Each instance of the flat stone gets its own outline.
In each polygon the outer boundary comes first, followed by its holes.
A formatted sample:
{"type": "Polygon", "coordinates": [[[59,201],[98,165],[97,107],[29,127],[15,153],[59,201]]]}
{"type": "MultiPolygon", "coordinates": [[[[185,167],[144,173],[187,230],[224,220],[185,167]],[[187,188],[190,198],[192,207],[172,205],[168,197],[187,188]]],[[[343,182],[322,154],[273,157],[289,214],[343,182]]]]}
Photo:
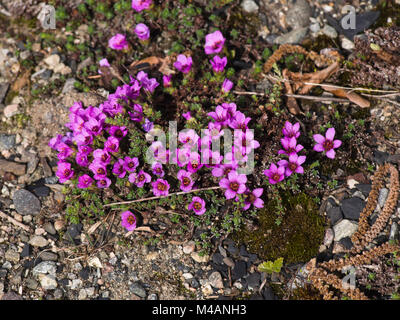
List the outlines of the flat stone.
{"type": "Polygon", "coordinates": [[[382,188],[380,191],[378,198],[378,203],[381,209],[382,208],[383,208],[385,204],[386,200],[388,196],[389,190],[386,188],[382,188]]]}
{"type": "Polygon", "coordinates": [[[9,172],[12,173],[17,176],[21,176],[25,174],[26,172],[26,165],[5,160],[1,159],[0,160],[0,170],[5,172],[9,172]]]}
{"type": "Polygon", "coordinates": [[[27,278],[25,282],[26,286],[30,289],[32,290],[36,290],[39,284],[36,280],[31,278],[27,278]]]}
{"type": "Polygon", "coordinates": [[[136,295],[142,298],[145,298],[146,296],[146,292],[144,288],[140,284],[136,282],[129,286],[131,292],[136,295]]]}
{"type": "Polygon", "coordinates": [[[328,248],[329,248],[333,241],[334,237],[334,231],[330,228],[328,228],[325,233],[324,240],[323,239],[323,244],[328,248]]]}
{"type": "Polygon", "coordinates": [[[39,214],[41,209],[41,205],[39,200],[35,195],[28,191],[24,189],[16,190],[13,196],[13,201],[15,208],[17,212],[23,215],[33,215],[35,216],[39,214]]]}
{"type": "Polygon", "coordinates": [[[87,297],[87,293],[85,289],[81,289],[79,292],[78,296],[78,300],[85,300],[87,297]]]}
{"type": "Polygon", "coordinates": [[[286,21],[291,28],[295,29],[300,28],[308,26],[310,22],[310,18],[312,14],[312,11],[308,1],[304,0],[296,0],[292,6],[289,9],[286,15],[286,21]]]}
{"type": "Polygon", "coordinates": [[[338,35],[337,31],[332,27],[328,25],[325,25],[321,31],[322,31],[322,33],[331,38],[336,38],[338,35]]]}
{"type": "Polygon", "coordinates": [[[339,242],[343,247],[344,249],[349,250],[353,247],[353,244],[350,237],[346,237],[342,238],[339,242]]]}
{"type": "Polygon", "coordinates": [[[285,34],[278,37],[274,40],[274,44],[299,44],[306,35],[309,27],[305,27],[303,28],[296,29],[290,32],[285,34]]]}
{"type": "Polygon", "coordinates": [[[212,260],[213,262],[217,264],[222,264],[223,262],[224,257],[219,253],[218,252],[214,254],[213,253],[212,260]]]}
{"type": "Polygon", "coordinates": [[[56,54],[54,54],[47,57],[43,60],[49,67],[50,69],[54,69],[58,64],[59,66],[60,60],[60,56],[56,54]]]}
{"type": "Polygon", "coordinates": [[[16,140],[16,135],[14,135],[0,134],[0,151],[9,150],[15,146],[16,140]]]}
{"type": "Polygon", "coordinates": [[[224,263],[229,267],[234,268],[235,264],[233,260],[231,258],[227,257],[226,256],[223,260],[224,263]]]}
{"type": "Polygon", "coordinates": [[[190,253],[194,252],[195,248],[195,243],[194,241],[190,241],[186,243],[183,246],[183,252],[186,254],[192,254],[190,253]]]}
{"type": "Polygon", "coordinates": [[[198,252],[192,252],[191,255],[192,259],[197,262],[200,263],[206,263],[208,262],[210,257],[208,256],[210,255],[205,255],[201,256],[198,252]]]}
{"type": "Polygon", "coordinates": [[[9,83],[5,83],[4,82],[0,83],[0,104],[2,103],[5,98],[9,87],[9,83]]]}
{"type": "Polygon", "coordinates": [[[209,277],[210,284],[215,288],[220,289],[224,288],[223,280],[221,275],[218,271],[213,271],[209,277]]]}
{"type": "Polygon", "coordinates": [[[19,295],[16,293],[12,291],[6,293],[2,296],[1,300],[23,300],[23,298],[19,295]]]}
{"type": "Polygon", "coordinates": [[[48,240],[41,236],[34,236],[30,239],[29,243],[30,245],[38,247],[44,247],[48,245],[48,240]]]}
{"type": "Polygon", "coordinates": [[[11,104],[7,106],[6,106],[3,111],[6,118],[10,118],[20,113],[19,106],[18,104],[11,104]]]}
{"type": "Polygon", "coordinates": [[[13,250],[7,250],[5,254],[5,259],[8,261],[15,262],[13,263],[18,263],[20,259],[20,254],[17,252],[13,250]]]}
{"type": "Polygon", "coordinates": [[[45,251],[41,253],[39,257],[44,261],[57,261],[58,259],[58,255],[55,253],[47,251],[45,251]]]}
{"type": "Polygon", "coordinates": [[[48,274],[55,275],[57,270],[57,268],[55,262],[51,261],[44,261],[40,263],[33,268],[32,273],[35,277],[35,275],[44,274],[48,274]]]}
{"type": "Polygon", "coordinates": [[[243,10],[248,13],[257,13],[259,8],[259,6],[252,0],[243,0],[241,4],[243,10]]]}
{"type": "Polygon", "coordinates": [[[30,256],[32,252],[32,248],[27,242],[24,246],[22,251],[21,254],[20,254],[22,258],[30,256]]]}
{"type": "Polygon", "coordinates": [[[250,274],[246,279],[248,287],[248,288],[254,290],[259,287],[261,279],[261,277],[260,273],[256,272],[250,274]]]}
{"type": "Polygon", "coordinates": [[[393,224],[391,226],[389,240],[398,240],[399,238],[399,231],[398,224],[395,222],[393,222],[393,224]]]}
{"type": "Polygon", "coordinates": [[[74,84],[76,80],[75,78],[70,78],[65,81],[62,91],[62,94],[67,93],[68,93],[75,90],[74,84]]]}
{"type": "Polygon", "coordinates": [[[343,214],[346,219],[353,220],[358,220],[360,216],[360,214],[364,208],[365,206],[365,201],[357,197],[351,197],[353,198],[346,199],[342,201],[341,207],[343,214]]]}
{"type": "Polygon", "coordinates": [[[371,191],[372,186],[369,184],[357,184],[355,187],[360,191],[362,192],[364,196],[368,196],[371,191]]]}
{"type": "Polygon", "coordinates": [[[332,225],[336,224],[336,223],[342,219],[343,219],[343,216],[342,211],[340,207],[334,206],[335,207],[331,207],[327,212],[327,215],[329,219],[330,220],[332,225]]]}
{"type": "Polygon", "coordinates": [[[339,241],[343,238],[347,237],[351,237],[356,231],[358,227],[358,223],[345,219],[343,219],[333,227],[334,232],[335,236],[334,241],[339,241]]]}
{"type": "Polygon", "coordinates": [[[55,276],[48,274],[39,274],[38,277],[41,287],[45,290],[52,290],[56,289],[58,285],[56,280],[55,276]]]}
{"type": "Polygon", "coordinates": [[[232,278],[234,281],[239,279],[245,276],[247,271],[247,266],[246,262],[242,261],[237,261],[232,271],[232,278]]]}
{"type": "Polygon", "coordinates": [[[71,289],[74,290],[79,289],[82,285],[82,283],[83,285],[82,280],[78,279],[73,279],[71,283],[71,289]]]}
{"type": "Polygon", "coordinates": [[[50,234],[55,235],[57,232],[54,227],[52,223],[48,222],[49,223],[45,223],[44,227],[45,231],[49,233],[50,234]]]}

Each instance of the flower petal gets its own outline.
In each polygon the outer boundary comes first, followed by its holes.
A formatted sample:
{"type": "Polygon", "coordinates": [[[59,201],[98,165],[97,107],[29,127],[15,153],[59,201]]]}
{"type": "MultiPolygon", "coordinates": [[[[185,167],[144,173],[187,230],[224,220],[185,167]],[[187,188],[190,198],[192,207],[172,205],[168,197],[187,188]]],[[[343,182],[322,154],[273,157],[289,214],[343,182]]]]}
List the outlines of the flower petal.
{"type": "Polygon", "coordinates": [[[342,145],[342,141],[340,140],[334,140],[333,143],[333,148],[338,148],[342,145]]]}
{"type": "Polygon", "coordinates": [[[318,144],[323,144],[325,141],[325,137],[324,137],[320,134],[315,134],[314,133],[313,138],[318,144]]]}
{"type": "Polygon", "coordinates": [[[326,156],[331,159],[334,159],[335,157],[335,153],[334,149],[329,150],[327,153],[326,151],[326,156]]]}
{"type": "Polygon", "coordinates": [[[326,135],[326,139],[333,140],[335,135],[335,129],[333,128],[329,128],[326,132],[325,137],[326,135]]]}

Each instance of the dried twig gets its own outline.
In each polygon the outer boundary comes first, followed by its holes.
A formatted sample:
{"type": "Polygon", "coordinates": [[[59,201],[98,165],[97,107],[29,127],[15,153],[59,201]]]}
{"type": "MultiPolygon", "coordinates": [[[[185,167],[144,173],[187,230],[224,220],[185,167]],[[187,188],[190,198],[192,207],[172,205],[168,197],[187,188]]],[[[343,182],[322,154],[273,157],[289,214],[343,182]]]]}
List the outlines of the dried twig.
{"type": "Polygon", "coordinates": [[[0,211],[0,217],[2,217],[8,220],[8,221],[21,228],[28,232],[30,232],[31,231],[29,227],[19,222],[13,218],[6,214],[0,211]]]}

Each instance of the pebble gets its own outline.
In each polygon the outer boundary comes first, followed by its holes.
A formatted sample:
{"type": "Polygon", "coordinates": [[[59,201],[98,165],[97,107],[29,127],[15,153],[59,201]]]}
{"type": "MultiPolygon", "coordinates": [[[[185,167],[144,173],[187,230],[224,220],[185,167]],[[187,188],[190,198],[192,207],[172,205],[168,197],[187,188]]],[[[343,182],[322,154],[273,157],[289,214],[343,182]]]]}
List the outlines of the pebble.
{"type": "Polygon", "coordinates": [[[52,223],[48,222],[49,223],[45,223],[44,228],[44,230],[50,234],[55,235],[57,233],[52,223]]]}
{"type": "Polygon", "coordinates": [[[5,150],[9,150],[15,146],[16,140],[16,135],[14,135],[0,134],[0,152],[5,150]]]}
{"type": "Polygon", "coordinates": [[[397,223],[395,222],[393,222],[393,224],[391,226],[389,240],[398,240],[399,238],[399,228],[397,223]]]}
{"type": "Polygon", "coordinates": [[[158,300],[158,298],[157,294],[153,293],[151,294],[149,294],[147,298],[147,300],[158,300]]]}
{"type": "Polygon", "coordinates": [[[334,237],[334,231],[330,228],[328,228],[325,233],[324,239],[323,242],[324,246],[328,247],[332,244],[334,237]]]}
{"type": "Polygon", "coordinates": [[[25,284],[26,282],[26,286],[30,289],[33,290],[37,289],[37,288],[39,284],[35,279],[31,278],[27,278],[25,284]]]}
{"type": "Polygon", "coordinates": [[[339,220],[340,221],[343,217],[342,211],[340,207],[334,206],[335,207],[331,207],[328,211],[327,209],[327,215],[332,225],[336,224],[339,220]]]}
{"type": "Polygon", "coordinates": [[[259,6],[252,0],[244,0],[241,4],[243,10],[248,13],[257,13],[259,8],[259,6]]]}
{"type": "Polygon", "coordinates": [[[334,241],[338,241],[343,238],[347,237],[351,237],[356,231],[358,227],[358,223],[345,219],[344,219],[334,226],[333,227],[334,235],[335,233],[334,241]]]}
{"type": "Polygon", "coordinates": [[[291,28],[295,29],[300,28],[308,26],[312,12],[311,8],[307,0],[297,0],[294,4],[288,11],[286,15],[286,21],[291,28]]]}
{"type": "Polygon", "coordinates": [[[71,283],[71,289],[74,290],[75,290],[81,287],[82,285],[82,280],[78,279],[73,279],[71,283]]]}
{"type": "Polygon", "coordinates": [[[242,261],[237,261],[235,264],[235,266],[232,271],[232,278],[235,280],[239,279],[245,276],[245,275],[247,271],[247,266],[246,262],[242,261]]]}
{"type": "Polygon", "coordinates": [[[7,83],[1,82],[0,85],[0,104],[1,104],[6,96],[9,86],[9,83],[7,83]]]}
{"type": "Polygon", "coordinates": [[[17,176],[21,176],[25,174],[26,172],[26,165],[14,162],[1,159],[0,160],[0,170],[4,171],[5,172],[10,172],[17,176]]]}
{"type": "Polygon", "coordinates": [[[341,206],[342,211],[345,218],[351,220],[358,220],[360,216],[360,214],[364,208],[365,206],[365,201],[357,197],[354,197],[343,200],[341,206]]]}
{"type": "Polygon", "coordinates": [[[54,54],[47,57],[43,60],[49,67],[50,69],[54,69],[58,64],[59,66],[60,60],[60,56],[56,54],[54,54]]]}
{"type": "Polygon", "coordinates": [[[103,268],[102,263],[101,263],[99,258],[97,257],[93,257],[88,260],[88,264],[90,267],[99,268],[103,268]]]}
{"type": "Polygon", "coordinates": [[[205,296],[209,296],[209,295],[213,294],[213,290],[210,284],[206,284],[202,286],[202,292],[205,296]]]}
{"type": "Polygon", "coordinates": [[[258,286],[259,288],[261,277],[260,273],[256,272],[250,274],[246,279],[248,287],[251,290],[255,290],[258,286]]]}
{"type": "Polygon", "coordinates": [[[200,256],[201,255],[197,252],[192,252],[191,255],[192,259],[197,262],[200,263],[204,263],[208,262],[210,257],[208,256],[210,255],[206,255],[200,256]]]}
{"type": "Polygon", "coordinates": [[[74,84],[76,80],[75,78],[68,78],[65,82],[62,90],[62,94],[68,93],[74,90],[74,84]]]}
{"type": "Polygon", "coordinates": [[[40,263],[33,268],[32,273],[34,276],[40,274],[48,274],[55,275],[56,273],[57,268],[55,262],[51,261],[44,261],[40,263]]]}
{"type": "Polygon", "coordinates": [[[182,275],[185,280],[188,280],[193,278],[193,275],[190,273],[183,273],[182,275]]]}
{"type": "Polygon", "coordinates": [[[17,212],[23,215],[34,215],[34,216],[39,214],[41,209],[41,205],[39,200],[35,195],[28,191],[24,189],[16,190],[13,196],[13,201],[15,208],[17,212]]]}
{"type": "Polygon", "coordinates": [[[90,297],[94,296],[95,292],[95,288],[94,287],[90,287],[85,289],[86,291],[87,296],[90,297]]]}
{"type": "Polygon", "coordinates": [[[30,223],[32,220],[33,219],[31,215],[26,215],[22,217],[24,223],[30,223]]]}
{"type": "Polygon", "coordinates": [[[31,244],[33,246],[40,247],[44,247],[48,245],[48,240],[41,236],[34,236],[30,239],[29,244],[31,244]]]}
{"type": "Polygon", "coordinates": [[[306,27],[297,29],[285,34],[278,37],[274,40],[274,44],[296,44],[300,43],[307,33],[308,29],[309,28],[306,27]]]}
{"type": "Polygon", "coordinates": [[[130,285],[130,291],[134,294],[142,298],[145,298],[146,296],[146,292],[144,288],[138,283],[137,282],[130,285]]]}
{"type": "Polygon", "coordinates": [[[40,254],[40,258],[44,261],[57,261],[58,259],[58,255],[55,253],[47,251],[45,251],[40,254]]]}
{"type": "Polygon", "coordinates": [[[5,259],[12,262],[17,263],[19,262],[20,258],[20,254],[17,252],[13,250],[8,250],[5,254],[5,259]]]}
{"type": "Polygon", "coordinates": [[[217,271],[214,272],[213,271],[209,277],[210,284],[215,288],[220,289],[224,288],[224,286],[221,274],[217,271]]]}
{"type": "Polygon", "coordinates": [[[337,31],[332,27],[326,24],[321,31],[322,31],[322,33],[331,38],[336,38],[338,35],[337,31]]]}
{"type": "Polygon", "coordinates": [[[383,208],[385,204],[389,191],[387,188],[382,188],[380,191],[378,198],[378,203],[380,208],[383,208]]]}
{"type": "Polygon", "coordinates": [[[3,111],[6,118],[10,118],[20,113],[18,104],[12,104],[7,106],[6,106],[3,111]]]}
{"type": "Polygon", "coordinates": [[[81,289],[79,292],[78,299],[81,300],[85,300],[87,297],[87,293],[85,289],[81,289]]]}
{"type": "Polygon", "coordinates": [[[56,231],[61,231],[65,226],[65,222],[62,220],[57,220],[56,222],[55,220],[54,227],[56,231]]]}
{"type": "Polygon", "coordinates": [[[350,51],[354,49],[355,45],[353,44],[355,43],[350,40],[344,37],[343,37],[341,41],[341,45],[343,49],[348,50],[350,51]]]}
{"type": "Polygon", "coordinates": [[[51,275],[43,274],[39,274],[38,277],[40,283],[42,288],[45,290],[53,290],[57,288],[57,282],[55,278],[55,276],[51,275]]]}
{"type": "Polygon", "coordinates": [[[316,33],[320,31],[320,27],[319,23],[314,23],[310,25],[310,30],[312,33],[316,33]]]}
{"type": "Polygon", "coordinates": [[[234,268],[235,264],[231,258],[227,257],[226,256],[223,260],[224,263],[229,267],[234,268]]]}
{"type": "Polygon", "coordinates": [[[183,245],[183,252],[186,254],[192,254],[190,253],[194,252],[195,248],[195,242],[193,241],[189,241],[189,242],[183,245]]]}
{"type": "Polygon", "coordinates": [[[61,299],[63,296],[63,291],[60,289],[55,289],[53,294],[55,299],[61,299]]]}

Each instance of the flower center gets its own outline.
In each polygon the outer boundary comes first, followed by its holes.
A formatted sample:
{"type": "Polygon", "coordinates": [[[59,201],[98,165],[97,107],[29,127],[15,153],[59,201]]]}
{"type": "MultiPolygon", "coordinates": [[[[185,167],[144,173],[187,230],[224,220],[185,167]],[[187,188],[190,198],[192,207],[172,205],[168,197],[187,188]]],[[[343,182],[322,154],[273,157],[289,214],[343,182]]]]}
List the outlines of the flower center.
{"type": "Polygon", "coordinates": [[[139,177],[139,181],[143,181],[145,179],[144,175],[140,175],[139,177]]]}
{"type": "Polygon", "coordinates": [[[196,162],[192,162],[191,165],[195,170],[198,166],[198,163],[196,162]]]}
{"type": "Polygon", "coordinates": [[[298,165],[296,163],[291,162],[288,166],[291,171],[295,171],[297,169],[298,165]]]}
{"type": "Polygon", "coordinates": [[[165,191],[166,189],[166,185],[165,185],[162,183],[158,183],[157,188],[159,191],[165,191]]]}
{"type": "Polygon", "coordinates": [[[186,177],[185,176],[182,180],[182,182],[184,186],[188,186],[190,183],[190,179],[186,177]]]}
{"type": "Polygon", "coordinates": [[[255,203],[254,202],[256,199],[256,197],[251,193],[250,193],[247,198],[247,202],[251,203],[255,203]]]}
{"type": "Polygon", "coordinates": [[[127,221],[130,225],[134,224],[136,219],[135,218],[134,216],[130,215],[129,217],[128,215],[127,221]]]}
{"type": "Polygon", "coordinates": [[[277,173],[275,173],[272,177],[273,180],[275,181],[279,181],[281,176],[277,173]]]}
{"type": "Polygon", "coordinates": [[[195,210],[199,210],[203,207],[202,206],[200,202],[195,202],[193,205],[193,206],[195,210]]]}
{"type": "Polygon", "coordinates": [[[119,129],[115,131],[115,134],[114,132],[115,137],[120,138],[123,136],[122,131],[119,129]]]}
{"type": "Polygon", "coordinates": [[[239,184],[236,182],[231,182],[229,186],[231,187],[229,188],[236,192],[239,188],[239,184]]]}
{"type": "Polygon", "coordinates": [[[104,174],[105,173],[103,168],[98,168],[97,171],[98,174],[104,174]]]}
{"type": "Polygon", "coordinates": [[[102,185],[106,185],[106,181],[105,180],[101,180],[100,183],[102,185]]]}
{"type": "Polygon", "coordinates": [[[70,174],[70,170],[69,169],[65,169],[63,173],[65,177],[66,176],[69,176],[70,174]]]}
{"type": "Polygon", "coordinates": [[[332,149],[333,147],[333,141],[329,140],[325,140],[323,144],[323,146],[326,152],[327,151],[328,151],[332,149]]]}

